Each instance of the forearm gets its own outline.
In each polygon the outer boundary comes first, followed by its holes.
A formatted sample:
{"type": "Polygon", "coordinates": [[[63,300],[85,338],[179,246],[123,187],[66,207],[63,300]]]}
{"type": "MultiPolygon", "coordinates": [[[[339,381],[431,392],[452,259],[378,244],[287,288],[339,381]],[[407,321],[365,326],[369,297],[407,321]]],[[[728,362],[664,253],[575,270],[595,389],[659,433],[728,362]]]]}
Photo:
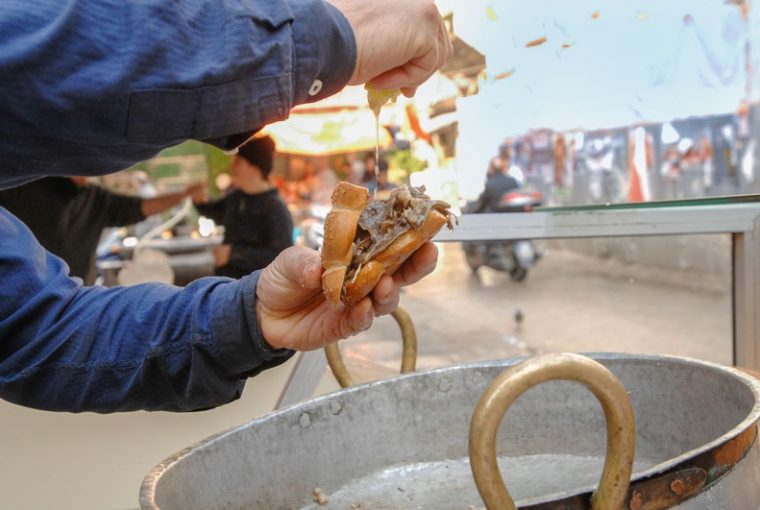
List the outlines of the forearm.
{"type": "Polygon", "coordinates": [[[184,288],[152,284],[124,288],[82,287],[80,280],[68,278],[63,262],[40,247],[26,228],[0,207],[0,278],[3,282],[0,300],[0,397],[22,405],[51,410],[111,412],[137,409],[183,411],[213,407],[236,399],[242,391],[244,379],[288,359],[290,351],[272,351],[261,337],[255,314],[255,290],[258,274],[239,281],[213,278],[202,279],[184,288]]]}
{"type": "Polygon", "coordinates": [[[194,203],[194,205],[199,214],[211,219],[218,224],[223,224],[227,200],[223,198],[219,200],[199,203],[194,203]]]}
{"type": "Polygon", "coordinates": [[[0,173],[0,187],[16,184],[35,176],[30,168],[49,174],[102,174],[122,169],[192,137],[224,148],[267,123],[285,118],[294,105],[322,98],[341,89],[352,75],[357,53],[350,24],[337,10],[321,0],[271,0],[264,2],[225,0],[146,0],[134,3],[117,0],[75,0],[56,2],[5,0],[0,10],[0,94],[4,99],[0,105],[0,151],[5,157],[0,173]],[[323,86],[315,95],[309,94],[317,78],[323,86]]]}
{"type": "Polygon", "coordinates": [[[146,217],[161,213],[174,206],[180,204],[187,195],[185,192],[173,193],[142,200],[141,207],[142,214],[146,217]]]}

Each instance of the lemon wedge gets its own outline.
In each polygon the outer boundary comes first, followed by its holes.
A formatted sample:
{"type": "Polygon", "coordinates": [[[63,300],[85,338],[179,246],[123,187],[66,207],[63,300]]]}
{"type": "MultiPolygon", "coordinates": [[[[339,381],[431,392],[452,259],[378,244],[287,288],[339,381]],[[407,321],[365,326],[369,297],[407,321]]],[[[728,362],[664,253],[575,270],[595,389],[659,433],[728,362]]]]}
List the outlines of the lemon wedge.
{"type": "Polygon", "coordinates": [[[398,89],[376,89],[368,84],[364,86],[367,91],[367,98],[369,106],[376,116],[379,116],[380,108],[389,101],[395,102],[401,91],[398,89]]]}

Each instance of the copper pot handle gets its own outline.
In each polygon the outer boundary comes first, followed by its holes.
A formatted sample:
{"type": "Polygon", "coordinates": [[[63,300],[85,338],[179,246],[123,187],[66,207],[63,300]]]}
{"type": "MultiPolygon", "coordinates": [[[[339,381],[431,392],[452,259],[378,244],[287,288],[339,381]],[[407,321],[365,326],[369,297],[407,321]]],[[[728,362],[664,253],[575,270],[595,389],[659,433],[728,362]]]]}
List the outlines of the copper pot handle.
{"type": "MultiPolygon", "coordinates": [[[[391,314],[401,329],[403,344],[402,360],[400,373],[407,373],[414,372],[416,367],[417,351],[417,339],[414,325],[408,312],[399,305],[391,314]]],[[[342,358],[337,341],[324,347],[325,353],[330,367],[339,384],[344,388],[352,386],[354,382],[342,358]]]]}
{"type": "Polygon", "coordinates": [[[472,417],[469,435],[469,454],[473,475],[480,494],[487,508],[493,510],[517,510],[498,469],[496,454],[496,436],[500,422],[511,404],[529,388],[550,380],[570,380],[579,382],[587,386],[600,402],[605,415],[607,434],[607,453],[599,486],[592,499],[592,510],[619,510],[623,508],[629,486],[634,457],[636,436],[634,415],[628,394],[618,379],[601,364],[584,356],[568,353],[553,353],[532,358],[508,369],[498,376],[480,398],[472,417]]]}

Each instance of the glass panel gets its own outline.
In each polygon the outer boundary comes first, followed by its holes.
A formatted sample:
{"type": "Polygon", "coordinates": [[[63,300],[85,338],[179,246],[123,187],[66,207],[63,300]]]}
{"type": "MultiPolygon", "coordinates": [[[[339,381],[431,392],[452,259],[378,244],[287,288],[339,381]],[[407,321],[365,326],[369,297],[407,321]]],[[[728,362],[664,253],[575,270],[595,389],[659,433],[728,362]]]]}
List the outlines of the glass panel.
{"type": "MultiPolygon", "coordinates": [[[[435,273],[404,291],[400,302],[413,318],[418,338],[418,370],[476,361],[560,351],[583,352],[621,352],[680,355],[727,364],[732,364],[731,240],[728,235],[562,240],[535,243],[545,253],[522,282],[516,282],[507,274],[483,266],[474,273],[469,268],[460,242],[440,244],[441,258],[435,273]]],[[[399,329],[390,317],[382,317],[368,331],[341,343],[349,368],[355,371],[357,380],[367,380],[389,375],[399,367],[401,346],[399,329]]]]}
{"type": "MultiPolygon", "coordinates": [[[[712,1],[708,0],[651,0],[600,2],[595,0],[519,2],[515,0],[476,0],[469,2],[438,0],[454,39],[455,56],[443,70],[445,76],[456,83],[460,91],[455,105],[456,139],[432,137],[445,154],[455,154],[456,181],[463,198],[474,198],[482,190],[488,169],[504,167],[525,186],[543,194],[545,204],[553,206],[672,200],[760,192],[760,104],[760,54],[755,47],[760,39],[760,15],[749,0],[712,1]]],[[[430,106],[430,123],[452,112],[441,101],[430,106]]]]}
{"type": "Polygon", "coordinates": [[[679,207],[711,206],[752,203],[760,202],[760,194],[747,194],[745,195],[730,195],[714,197],[693,198],[661,201],[638,202],[628,203],[612,203],[593,205],[560,206],[548,207],[536,207],[535,210],[548,212],[567,211],[617,210],[624,209],[639,209],[668,207],[672,208],[679,207]]]}

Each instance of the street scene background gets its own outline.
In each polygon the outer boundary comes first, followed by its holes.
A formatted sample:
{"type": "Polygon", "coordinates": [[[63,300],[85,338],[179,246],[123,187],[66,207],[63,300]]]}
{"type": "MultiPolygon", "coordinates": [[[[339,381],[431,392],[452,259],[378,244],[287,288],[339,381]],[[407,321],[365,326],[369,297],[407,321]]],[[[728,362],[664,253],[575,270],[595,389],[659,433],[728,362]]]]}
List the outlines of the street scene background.
{"type": "MultiPolygon", "coordinates": [[[[418,336],[418,369],[426,369],[477,361],[560,351],[595,352],[659,353],[691,357],[727,364],[732,364],[730,266],[719,272],[656,270],[607,258],[601,259],[564,249],[561,243],[545,243],[546,257],[523,283],[515,283],[502,273],[485,268],[474,274],[463,270],[465,264],[459,242],[441,245],[441,263],[434,274],[404,291],[400,304],[411,314],[418,336]]],[[[353,363],[358,377],[368,379],[389,375],[400,366],[402,342],[398,326],[391,317],[383,317],[368,331],[342,343],[349,364],[353,363]]],[[[712,242],[725,248],[724,258],[728,263],[730,252],[729,239],[715,237],[712,242]]]]}

